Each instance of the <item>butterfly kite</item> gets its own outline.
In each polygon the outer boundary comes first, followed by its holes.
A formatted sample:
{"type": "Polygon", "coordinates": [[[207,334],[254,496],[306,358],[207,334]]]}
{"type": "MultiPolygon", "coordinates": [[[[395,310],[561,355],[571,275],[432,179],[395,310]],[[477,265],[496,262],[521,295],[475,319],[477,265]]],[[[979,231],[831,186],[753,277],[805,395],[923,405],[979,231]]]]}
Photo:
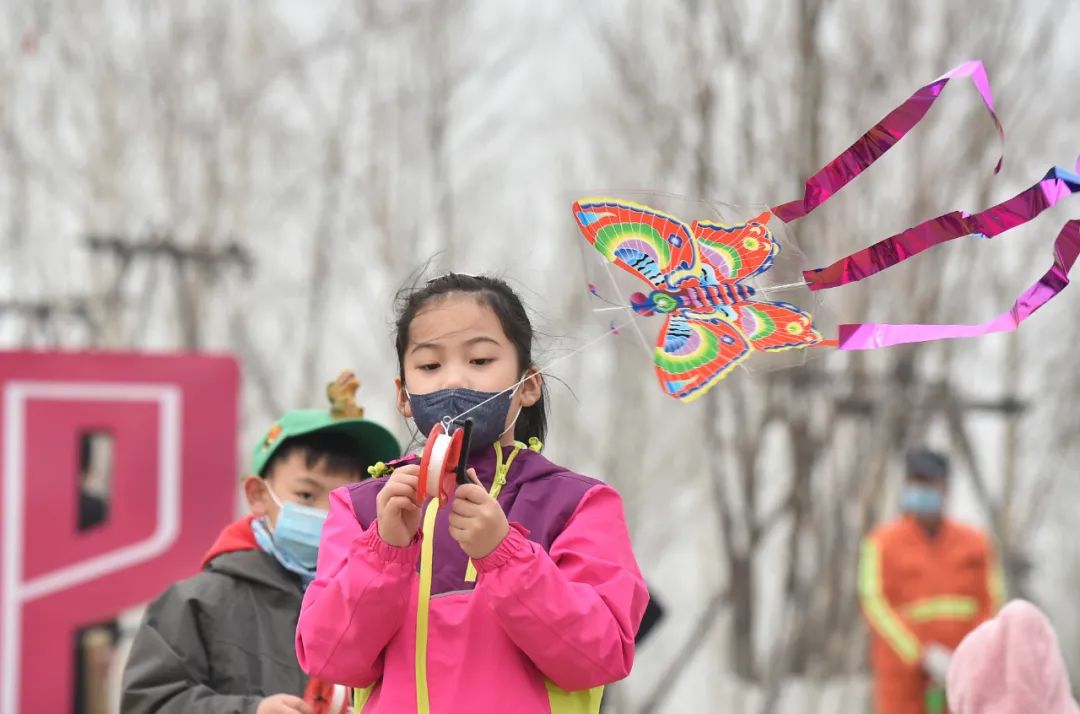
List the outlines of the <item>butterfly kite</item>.
{"type": "MultiPolygon", "coordinates": [[[[923,87],[807,181],[802,199],[776,206],[745,223],[729,226],[698,219],[688,223],[638,203],[614,198],[588,198],[574,202],[573,213],[581,234],[604,258],[642,281],[642,291],[629,295],[630,308],[638,315],[663,315],[664,321],[653,353],[660,386],[672,397],[688,402],[703,395],[753,354],[816,347],[862,350],[916,342],[974,336],[1012,330],[1069,284],[1068,273],[1080,253],[1080,220],[1068,220],[1054,242],[1054,265],[1020,296],[1009,310],[984,323],[970,325],[842,324],[835,339],[826,339],[817,329],[812,314],[792,304],[772,300],[750,284],[771,269],[781,248],[767,226],[772,217],[787,223],[806,216],[838,192],[906,135],[924,116],[951,78],[970,77],[978,90],[1003,141],[1004,133],[993,108],[993,100],[982,62],[972,61],[961,65],[923,87]]],[[[994,237],[1027,222],[1070,194],[1080,193],[1080,159],[1074,172],[1054,166],[1041,180],[1015,196],[975,214],[957,210],[925,221],[822,268],[802,271],[803,285],[815,292],[862,280],[937,245],[962,236],[994,237]]]]}

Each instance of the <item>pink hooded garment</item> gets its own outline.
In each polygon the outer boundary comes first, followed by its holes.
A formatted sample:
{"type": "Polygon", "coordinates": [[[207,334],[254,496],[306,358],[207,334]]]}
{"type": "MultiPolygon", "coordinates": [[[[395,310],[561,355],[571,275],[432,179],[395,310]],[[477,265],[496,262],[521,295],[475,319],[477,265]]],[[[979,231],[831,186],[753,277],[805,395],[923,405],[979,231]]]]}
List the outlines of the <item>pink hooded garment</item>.
{"type": "Polygon", "coordinates": [[[1080,708],[1071,696],[1069,679],[1054,631],[1049,621],[1037,607],[1025,601],[1015,600],[1004,607],[997,617],[984,623],[971,632],[956,649],[949,668],[947,682],[948,698],[952,714],[1080,714],[1080,708]]]}
{"type": "Polygon", "coordinates": [[[475,562],[476,578],[471,577],[468,558],[448,533],[448,508],[441,508],[413,544],[403,549],[390,546],[379,538],[375,499],[387,479],[372,479],[333,492],[319,552],[317,577],[306,592],[297,628],[297,653],[302,669],[315,676],[361,689],[362,714],[458,713],[593,714],[598,710],[602,686],[627,676],[632,666],[635,636],[649,597],[632,551],[620,497],[612,487],[557,466],[519,445],[504,462],[503,450],[488,449],[470,458],[484,487],[492,488],[497,474],[506,476],[497,498],[512,525],[508,536],[490,555],[475,562]]]}

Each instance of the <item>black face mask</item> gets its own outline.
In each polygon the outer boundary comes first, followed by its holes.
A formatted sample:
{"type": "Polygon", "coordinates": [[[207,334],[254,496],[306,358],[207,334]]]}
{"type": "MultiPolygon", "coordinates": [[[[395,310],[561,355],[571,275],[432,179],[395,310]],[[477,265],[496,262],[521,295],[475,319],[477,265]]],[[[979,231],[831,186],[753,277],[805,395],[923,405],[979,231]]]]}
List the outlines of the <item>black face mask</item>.
{"type": "Polygon", "coordinates": [[[464,388],[441,389],[425,394],[408,394],[413,419],[419,431],[426,437],[437,423],[457,418],[467,412],[466,417],[472,420],[471,451],[476,451],[490,446],[514,425],[506,426],[506,420],[513,396],[517,389],[516,384],[514,388],[496,392],[486,392],[464,388]]]}

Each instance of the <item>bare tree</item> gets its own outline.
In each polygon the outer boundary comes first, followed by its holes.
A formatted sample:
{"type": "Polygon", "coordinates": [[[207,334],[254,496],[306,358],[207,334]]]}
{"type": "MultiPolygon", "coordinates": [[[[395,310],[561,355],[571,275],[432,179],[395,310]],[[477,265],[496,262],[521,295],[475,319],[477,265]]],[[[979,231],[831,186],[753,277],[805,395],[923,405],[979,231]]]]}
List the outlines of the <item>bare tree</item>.
{"type": "MultiPolygon", "coordinates": [[[[1014,450],[1018,435],[1016,370],[1005,398],[990,403],[971,396],[957,370],[970,346],[933,345],[810,361],[798,370],[729,382],[706,406],[706,442],[719,452],[708,456],[711,503],[721,527],[716,540],[728,573],[719,591],[704,594],[686,640],[644,701],[643,711],[656,711],[707,637],[724,601],[731,608],[725,660],[738,678],[767,684],[762,711],[771,711],[788,676],[828,677],[861,669],[864,655],[863,625],[850,614],[857,611],[854,570],[859,538],[888,511],[892,465],[905,446],[946,433],[974,484],[986,482],[968,434],[968,414],[988,411],[1002,415],[1014,450]],[[759,625],[764,589],[780,588],[782,625],[770,628],[759,625]],[[788,435],[782,455],[765,451],[773,427],[788,435]],[[777,559],[769,540],[784,533],[785,554],[777,559]],[[769,498],[768,481],[788,484],[780,499],[769,498]]],[[[798,169],[791,176],[807,176],[839,149],[884,112],[866,113],[868,93],[884,96],[879,107],[903,98],[897,83],[884,84],[898,57],[916,59],[908,34],[881,34],[887,27],[938,26],[942,41],[903,72],[912,85],[946,68],[953,38],[962,37],[993,67],[995,58],[1027,53],[1027,39],[1012,40],[996,21],[973,25],[964,9],[902,4],[872,18],[855,3],[802,0],[787,23],[764,22],[768,35],[753,34],[754,9],[737,4],[715,14],[695,2],[634,11],[661,14],[641,25],[634,14],[622,34],[608,28],[602,32],[630,108],[648,107],[621,125],[630,144],[651,142],[669,156],[688,156],[690,161],[654,163],[654,180],[665,187],[685,185],[700,196],[745,194],[750,187],[763,194],[796,189],[756,175],[753,169],[769,162],[798,169]],[[674,100],[666,104],[648,78],[654,58],[625,50],[661,46],[682,64],[674,100]],[[790,69],[797,92],[788,92],[755,51],[779,33],[795,51],[790,69]],[[789,110],[785,137],[760,133],[776,103],[789,110]],[[738,103],[722,102],[721,76],[734,73],[747,94],[738,103]],[[826,50],[825,34],[839,29],[851,44],[841,49],[842,63],[826,50]],[[660,42],[642,26],[684,39],[677,50],[660,42]],[[846,114],[826,109],[847,103],[846,114]],[[659,129],[671,125],[684,129],[676,134],[659,129]]],[[[994,193],[988,172],[959,193],[918,177],[944,175],[959,161],[985,166],[993,143],[987,122],[975,123],[961,152],[943,152],[956,126],[914,135],[885,162],[896,174],[886,180],[910,199],[903,204],[873,198],[873,189],[853,188],[798,228],[812,259],[831,260],[886,232],[948,209],[960,198],[988,206],[994,193]],[[870,212],[852,203],[851,196],[874,206],[870,212]]],[[[895,321],[928,322],[976,319],[966,306],[973,288],[904,266],[880,277],[881,288],[847,289],[842,320],[879,319],[885,293],[909,295],[895,321]]],[[[996,538],[1010,538],[997,498],[987,486],[978,491],[996,538]]],[[[1052,44],[1054,18],[1048,14],[1025,25],[1034,36],[1052,44]]],[[[1003,501],[1018,509],[1016,471],[1006,471],[1003,501]]],[[[1002,3],[999,9],[1021,25],[1019,3],[1002,3]]],[[[1019,80],[996,81],[998,96],[1023,86],[1019,80]]],[[[1010,363],[1015,370],[1020,337],[1013,337],[1010,363]]],[[[944,257],[944,272],[960,258],[954,250],[944,257]]],[[[1028,52],[1023,60],[1037,67],[1041,59],[1028,52]]],[[[950,112],[973,120],[970,110],[950,112]]],[[[963,102],[954,89],[949,102],[963,102]]]]}
{"type": "MultiPolygon", "coordinates": [[[[318,397],[319,383],[346,364],[360,370],[373,417],[394,420],[390,386],[396,368],[386,319],[394,292],[423,266],[501,273],[520,286],[555,337],[543,357],[554,360],[590,345],[554,369],[552,423],[552,457],[610,480],[623,494],[636,544],[654,589],[672,606],[660,633],[643,649],[632,681],[612,691],[616,711],[693,710],[689,664],[717,662],[726,676],[709,683],[773,712],[794,679],[835,682],[865,669],[864,628],[857,613],[854,571],[860,537],[893,511],[895,458],[908,445],[924,441],[947,445],[1002,553],[1013,592],[1039,597],[1047,571],[1075,578],[1045,558],[1040,541],[1063,531],[1056,495],[1075,495],[1061,477],[1075,458],[1077,379],[1052,367],[1069,361],[1075,331],[1065,295],[1016,336],[816,357],[791,370],[733,376],[701,403],[684,409],[658,392],[634,332],[590,343],[607,328],[575,281],[577,236],[567,213],[570,189],[650,189],[745,204],[793,198],[809,175],[919,85],[964,57],[986,60],[1011,141],[1006,173],[991,177],[996,138],[968,88],[955,82],[919,129],[819,212],[778,233],[818,266],[938,212],[986,207],[1070,151],[1055,111],[1076,88],[1044,71],[1057,63],[1079,17],[1048,2],[937,3],[923,0],[870,8],[856,0],[795,0],[781,6],[697,0],[494,7],[484,2],[348,1],[300,10],[264,4],[172,4],[163,8],[126,0],[9,4],[0,33],[0,225],[0,338],[8,344],[233,350],[244,359],[249,437],[283,409],[318,397]],[[234,254],[251,256],[249,275],[234,261],[199,258],[234,254]],[[673,582],[660,577],[673,562],[689,571],[673,582]],[[118,239],[109,250],[87,244],[87,235],[118,239]]],[[[821,321],[975,322],[1004,307],[1049,258],[1039,240],[1064,213],[1057,210],[1019,238],[955,242],[823,299],[821,321]]]]}

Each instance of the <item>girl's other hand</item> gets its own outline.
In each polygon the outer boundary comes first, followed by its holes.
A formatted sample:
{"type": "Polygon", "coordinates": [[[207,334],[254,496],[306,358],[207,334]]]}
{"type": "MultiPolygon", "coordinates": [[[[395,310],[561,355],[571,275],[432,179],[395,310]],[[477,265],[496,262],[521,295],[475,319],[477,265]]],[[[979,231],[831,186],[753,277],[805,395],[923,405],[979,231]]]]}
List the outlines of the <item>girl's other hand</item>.
{"type": "Polygon", "coordinates": [[[500,505],[480,484],[473,469],[469,469],[468,474],[473,483],[460,485],[456,489],[449,518],[450,533],[467,555],[474,560],[485,557],[495,550],[507,535],[509,531],[509,524],[500,505]]]}

